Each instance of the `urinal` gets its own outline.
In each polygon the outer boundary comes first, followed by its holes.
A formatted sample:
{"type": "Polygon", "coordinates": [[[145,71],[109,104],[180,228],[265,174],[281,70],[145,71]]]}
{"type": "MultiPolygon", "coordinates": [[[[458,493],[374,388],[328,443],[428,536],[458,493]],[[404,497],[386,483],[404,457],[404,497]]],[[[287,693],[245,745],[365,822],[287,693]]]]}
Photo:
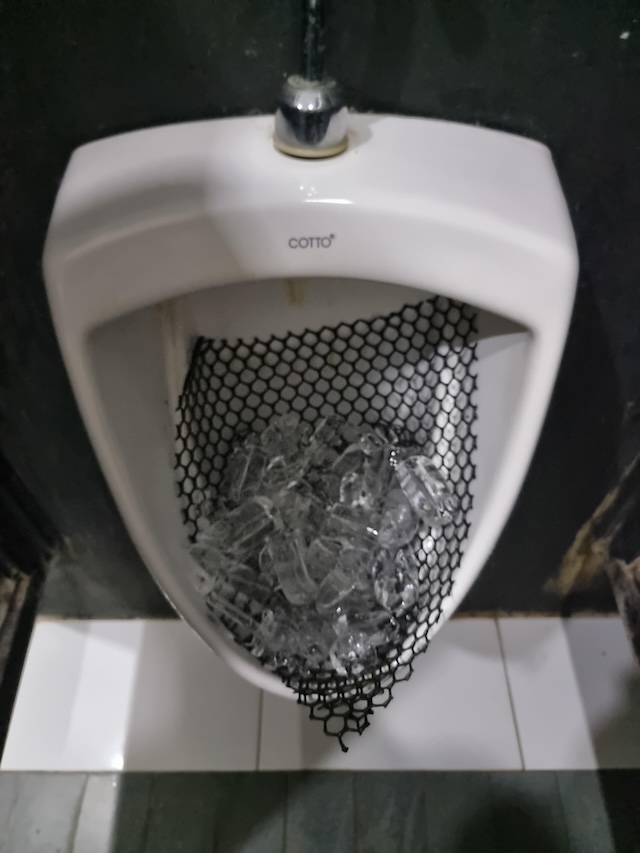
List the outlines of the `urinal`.
{"type": "MultiPolygon", "coordinates": [[[[298,160],[277,151],[271,143],[273,118],[257,117],[198,122],[129,133],[83,146],[73,154],[56,200],[44,254],[45,279],[56,330],[77,400],[96,452],[125,523],[147,567],[179,614],[241,675],[261,688],[289,696],[292,691],[211,621],[190,580],[189,528],[176,486],[176,466],[196,482],[199,466],[176,458],[176,429],[179,440],[195,340],[205,340],[212,351],[293,337],[301,347],[306,333],[318,340],[322,330],[380,322],[424,303],[443,315],[441,325],[468,317],[464,330],[474,354],[473,480],[464,487],[470,497],[462,558],[424,637],[425,644],[457,607],[481,571],[511,511],[536,444],[564,346],[576,287],[577,255],[569,215],[549,151],[541,144],[505,133],[435,120],[353,115],[347,152],[327,160],[298,160]]],[[[215,418],[215,399],[206,417],[215,418]]],[[[224,443],[233,442],[232,427],[224,443]]]]}

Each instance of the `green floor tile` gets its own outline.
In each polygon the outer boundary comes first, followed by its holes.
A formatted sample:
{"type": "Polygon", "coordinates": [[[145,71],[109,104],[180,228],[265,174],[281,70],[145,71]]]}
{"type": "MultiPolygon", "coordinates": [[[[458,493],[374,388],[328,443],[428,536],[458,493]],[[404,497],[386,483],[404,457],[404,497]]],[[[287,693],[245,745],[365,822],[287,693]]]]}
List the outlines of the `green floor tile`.
{"type": "Polygon", "coordinates": [[[219,803],[216,824],[215,853],[282,853],[284,846],[287,782],[285,773],[237,773],[224,786],[224,795],[219,803]]]}
{"type": "Polygon", "coordinates": [[[395,853],[406,850],[416,853],[426,849],[426,814],[424,792],[424,774],[405,773],[372,772],[355,774],[354,781],[355,825],[355,853],[395,853]]]}
{"type": "Polygon", "coordinates": [[[140,774],[0,773],[0,853],[285,853],[483,853],[640,853],[640,771],[601,772],[453,773],[228,773],[140,774]]]}
{"type": "Polygon", "coordinates": [[[152,776],[134,778],[133,787],[129,788],[130,781],[126,779],[122,790],[116,830],[114,834],[114,853],[190,853],[199,853],[207,848],[214,836],[220,787],[217,777],[206,774],[156,774],[152,776]]]}
{"type": "Polygon", "coordinates": [[[286,853],[351,853],[354,849],[354,803],[353,799],[354,773],[317,773],[290,773],[287,777],[287,792],[285,846],[286,853]]]}
{"type": "Polygon", "coordinates": [[[4,853],[65,853],[72,849],[86,781],[86,774],[72,774],[0,773],[0,849],[4,853]]]}
{"type": "Polygon", "coordinates": [[[616,853],[639,853],[640,849],[640,770],[614,770],[600,772],[599,777],[600,785],[616,853]]]}
{"type": "Polygon", "coordinates": [[[282,853],[283,848],[286,783],[284,774],[226,773],[195,773],[191,774],[133,774],[123,778],[116,824],[113,834],[113,853],[228,853],[282,853]]]}
{"type": "Polygon", "coordinates": [[[88,774],[76,824],[71,853],[113,853],[113,833],[116,828],[116,818],[118,811],[122,782],[120,774],[116,773],[88,774]]]}
{"type": "Polygon", "coordinates": [[[584,772],[563,771],[556,774],[557,785],[567,831],[569,853],[584,853],[584,851],[597,851],[597,853],[616,853],[605,803],[597,773],[588,771],[584,772]]]}
{"type": "Polygon", "coordinates": [[[491,807],[497,853],[565,853],[569,849],[565,822],[560,800],[555,772],[529,772],[507,773],[488,773],[491,784],[491,807]]]}
{"type": "Polygon", "coordinates": [[[440,772],[442,773],[424,774],[427,835],[429,853],[497,853],[496,838],[493,814],[493,785],[488,773],[440,772]]]}

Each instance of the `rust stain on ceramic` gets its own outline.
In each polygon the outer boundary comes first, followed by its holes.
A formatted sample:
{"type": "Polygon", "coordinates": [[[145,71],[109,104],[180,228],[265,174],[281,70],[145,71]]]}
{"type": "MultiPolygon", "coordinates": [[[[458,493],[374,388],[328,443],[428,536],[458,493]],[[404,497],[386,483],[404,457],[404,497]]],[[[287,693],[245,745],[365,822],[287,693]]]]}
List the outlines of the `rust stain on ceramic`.
{"type": "Polygon", "coordinates": [[[290,278],[285,278],[283,281],[286,298],[290,305],[295,306],[301,306],[304,302],[304,288],[303,283],[300,279],[290,278]]]}

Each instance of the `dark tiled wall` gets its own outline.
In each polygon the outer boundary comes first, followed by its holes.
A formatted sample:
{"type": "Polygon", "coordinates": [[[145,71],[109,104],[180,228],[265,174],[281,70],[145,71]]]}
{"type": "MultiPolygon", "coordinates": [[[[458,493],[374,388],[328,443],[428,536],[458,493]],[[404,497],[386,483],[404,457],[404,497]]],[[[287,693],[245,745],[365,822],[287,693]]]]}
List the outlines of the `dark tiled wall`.
{"type": "MultiPolygon", "coordinates": [[[[352,104],[359,109],[446,118],[511,130],[545,142],[552,149],[568,199],[578,236],[582,270],[570,338],[544,433],[519,503],[486,570],[467,601],[470,609],[520,609],[554,607],[559,603],[542,590],[577,530],[639,448],[640,317],[640,8],[634,0],[376,0],[330,1],[329,68],[345,83],[352,104]]],[[[103,481],[77,413],[51,327],[40,271],[41,248],[52,203],[70,151],[81,143],[125,130],[169,122],[270,110],[282,73],[296,69],[299,3],[292,0],[66,0],[60,4],[4,0],[0,33],[0,443],[9,459],[71,545],[72,561],[54,569],[45,604],[51,612],[115,615],[167,612],[134,552],[103,481]]],[[[605,608],[611,603],[604,586],[583,602],[605,608]]]]}

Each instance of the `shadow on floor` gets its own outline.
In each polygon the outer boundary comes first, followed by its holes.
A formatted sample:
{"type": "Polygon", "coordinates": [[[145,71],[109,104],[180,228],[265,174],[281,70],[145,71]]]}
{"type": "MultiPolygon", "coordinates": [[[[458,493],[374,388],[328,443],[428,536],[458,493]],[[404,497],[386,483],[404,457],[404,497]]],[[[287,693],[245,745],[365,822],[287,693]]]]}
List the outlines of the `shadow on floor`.
{"type": "MultiPolygon", "coordinates": [[[[414,853],[561,853],[592,850],[607,853],[636,850],[628,843],[640,844],[640,833],[629,817],[634,808],[632,791],[620,800],[616,820],[625,826],[625,846],[615,846],[596,773],[312,773],[172,774],[132,774],[122,777],[110,847],[103,853],[156,853],[208,851],[223,853],[325,853],[394,853],[405,850],[414,853]]],[[[612,791],[627,783],[610,781],[606,783],[612,791]]]]}
{"type": "Polygon", "coordinates": [[[165,853],[441,853],[637,853],[640,849],[640,770],[592,772],[456,772],[173,773],[140,774],[0,773],[0,836],[2,853],[165,853]]]}

